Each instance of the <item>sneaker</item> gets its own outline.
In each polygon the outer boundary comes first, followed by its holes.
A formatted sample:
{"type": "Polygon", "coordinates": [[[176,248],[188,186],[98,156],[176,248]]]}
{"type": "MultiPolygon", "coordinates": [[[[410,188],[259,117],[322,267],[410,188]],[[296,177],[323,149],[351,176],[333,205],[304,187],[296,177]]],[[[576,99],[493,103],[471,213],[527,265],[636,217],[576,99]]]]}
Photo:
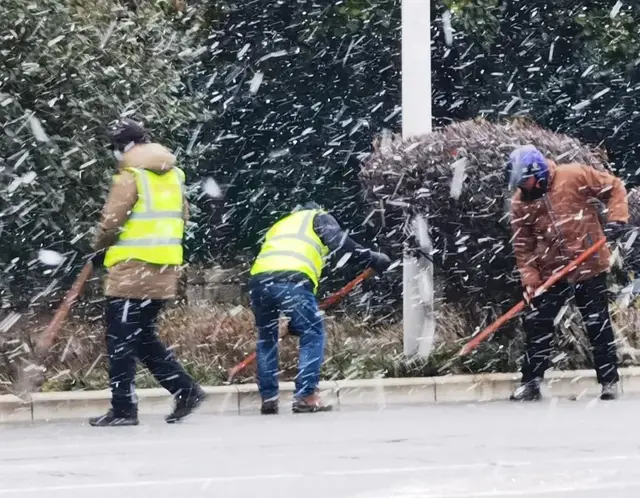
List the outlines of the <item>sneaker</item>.
{"type": "Polygon", "coordinates": [[[540,382],[539,378],[534,380],[523,384],[514,391],[510,398],[511,401],[537,401],[541,399],[540,382]]]}
{"type": "Polygon", "coordinates": [[[324,405],[318,393],[313,394],[305,397],[300,398],[296,397],[293,402],[292,409],[293,413],[306,413],[325,412],[332,411],[333,407],[332,405],[324,405]]]}
{"type": "Polygon", "coordinates": [[[139,421],[137,415],[116,416],[112,408],[107,414],[89,419],[89,424],[94,427],[103,427],[126,426],[135,426],[139,425],[139,421]]]}
{"type": "Polygon", "coordinates": [[[606,401],[615,400],[619,397],[618,382],[614,382],[609,384],[602,384],[602,390],[600,396],[600,400],[606,401]]]}
{"type": "Polygon", "coordinates": [[[261,410],[261,415],[276,415],[279,413],[278,398],[274,398],[268,399],[262,401],[261,410]]]}
{"type": "Polygon", "coordinates": [[[165,418],[165,422],[172,424],[183,419],[195,411],[199,407],[206,397],[205,392],[198,386],[185,395],[181,394],[176,395],[174,411],[165,418]]]}

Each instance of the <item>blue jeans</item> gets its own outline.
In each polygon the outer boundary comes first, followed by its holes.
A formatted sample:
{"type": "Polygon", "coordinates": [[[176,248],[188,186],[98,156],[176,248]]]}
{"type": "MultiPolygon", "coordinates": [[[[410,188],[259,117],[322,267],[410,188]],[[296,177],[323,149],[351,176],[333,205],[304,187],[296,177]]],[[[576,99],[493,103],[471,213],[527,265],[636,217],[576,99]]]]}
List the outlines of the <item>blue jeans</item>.
{"type": "Polygon", "coordinates": [[[258,330],[257,355],[258,385],[263,400],[277,397],[279,392],[278,379],[278,321],[281,313],[289,318],[289,332],[300,337],[299,354],[299,369],[295,380],[296,390],[295,397],[304,397],[313,394],[319,384],[321,367],[324,359],[325,331],[323,322],[314,293],[305,285],[299,283],[258,280],[251,283],[250,288],[251,305],[254,313],[258,330]]]}

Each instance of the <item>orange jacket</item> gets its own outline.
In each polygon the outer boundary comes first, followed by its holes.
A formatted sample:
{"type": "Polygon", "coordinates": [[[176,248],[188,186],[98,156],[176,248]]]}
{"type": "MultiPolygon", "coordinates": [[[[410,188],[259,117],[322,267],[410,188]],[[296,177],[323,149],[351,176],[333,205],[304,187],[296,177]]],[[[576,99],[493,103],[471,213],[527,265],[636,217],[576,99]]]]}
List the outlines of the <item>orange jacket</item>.
{"type": "MultiPolygon", "coordinates": [[[[542,198],[529,202],[524,202],[519,189],[512,199],[511,208],[511,225],[514,233],[513,246],[523,285],[537,288],[555,272],[570,262],[605,235],[598,217],[598,206],[589,200],[597,199],[607,205],[607,221],[628,222],[629,216],[625,185],[621,180],[608,172],[600,171],[590,166],[579,164],[556,165],[553,161],[548,161],[550,173],[547,193],[542,198]]],[[[568,276],[570,282],[584,281],[609,270],[611,253],[605,244],[596,254],[568,276]]]]}

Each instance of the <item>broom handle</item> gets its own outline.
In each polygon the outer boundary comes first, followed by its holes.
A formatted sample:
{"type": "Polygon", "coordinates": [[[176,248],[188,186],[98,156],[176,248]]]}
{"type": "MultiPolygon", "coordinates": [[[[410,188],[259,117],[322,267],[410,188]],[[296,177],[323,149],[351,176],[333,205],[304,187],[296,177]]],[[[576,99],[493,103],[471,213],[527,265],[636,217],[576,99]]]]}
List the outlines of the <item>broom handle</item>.
{"type": "MultiPolygon", "coordinates": [[[[324,310],[334,305],[340,301],[356,287],[365,280],[374,275],[375,271],[370,268],[366,269],[366,270],[344,286],[339,290],[324,300],[319,305],[319,309],[324,310]]],[[[246,358],[229,370],[229,379],[231,380],[235,375],[253,362],[256,358],[256,352],[254,351],[246,358]]],[[[289,334],[285,334],[280,340],[289,334]]]]}
{"type": "Polygon", "coordinates": [[[48,347],[54,342],[62,324],[75,301],[82,292],[87,281],[93,271],[93,265],[92,261],[88,261],[84,266],[81,272],[75,280],[71,288],[66,294],[63,301],[53,317],[42,334],[40,342],[43,349],[48,347]]]}
{"type": "MultiPolygon", "coordinates": [[[[459,356],[466,356],[482,342],[504,324],[514,317],[524,309],[526,305],[524,300],[518,303],[494,322],[473,338],[459,351],[459,356]]],[[[603,238],[580,255],[574,261],[552,276],[540,287],[536,290],[535,295],[540,295],[566,276],[598,251],[606,242],[606,238],[603,238]]]]}

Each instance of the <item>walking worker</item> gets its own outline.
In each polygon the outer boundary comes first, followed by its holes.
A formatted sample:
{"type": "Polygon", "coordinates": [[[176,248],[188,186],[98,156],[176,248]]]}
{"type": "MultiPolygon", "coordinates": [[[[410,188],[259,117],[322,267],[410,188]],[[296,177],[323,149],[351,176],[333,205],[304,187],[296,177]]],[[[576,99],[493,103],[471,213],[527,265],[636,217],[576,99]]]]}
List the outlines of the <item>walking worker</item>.
{"type": "Polygon", "coordinates": [[[134,387],[137,358],[145,365],[161,385],[175,396],[174,411],[165,420],[171,424],[190,414],[204,400],[204,392],[188,374],[160,340],[157,331],[157,317],[168,299],[176,298],[183,256],[183,234],[188,212],[184,191],[185,174],[175,165],[176,159],[171,152],[161,145],[151,142],[145,129],[132,120],[125,120],[117,124],[111,135],[116,155],[119,159],[119,170],[114,179],[92,243],[95,252],[94,265],[103,264],[106,268],[105,294],[107,298],[106,320],[107,324],[106,339],[109,362],[109,374],[112,393],[112,407],[108,414],[90,419],[91,426],[121,426],[138,424],[137,403],[134,387]]]}
{"type": "Polygon", "coordinates": [[[251,303],[258,330],[257,353],[258,384],[262,400],[261,414],[278,414],[278,326],[280,314],[286,315],[290,321],[290,332],[300,337],[299,358],[299,369],[295,381],[296,387],[292,409],[294,413],[330,411],[333,407],[323,403],[318,393],[321,367],[323,363],[325,342],[325,331],[316,296],[325,260],[333,253],[351,253],[350,260],[371,267],[380,274],[387,270],[391,260],[384,254],[365,249],[347,236],[333,216],[325,212],[316,203],[308,203],[282,218],[268,230],[260,252],[251,269],[249,286],[251,303]]]}
{"type": "Polygon", "coordinates": [[[538,296],[533,294],[557,270],[567,265],[592,245],[604,237],[612,242],[623,236],[629,217],[626,191],[623,181],[611,174],[580,163],[556,165],[532,145],[516,148],[511,154],[508,168],[510,188],[519,187],[512,199],[511,214],[514,250],[526,300],[531,306],[524,318],[526,348],[522,370],[522,385],[512,394],[511,400],[526,401],[541,399],[540,386],[545,372],[549,367],[556,317],[567,300],[573,296],[582,316],[591,343],[597,378],[602,387],[600,398],[607,401],[617,398],[619,381],[617,351],[608,308],[607,283],[611,253],[606,244],[592,257],[547,291],[538,296]],[[607,206],[607,219],[602,225],[594,198],[607,206]]]}

